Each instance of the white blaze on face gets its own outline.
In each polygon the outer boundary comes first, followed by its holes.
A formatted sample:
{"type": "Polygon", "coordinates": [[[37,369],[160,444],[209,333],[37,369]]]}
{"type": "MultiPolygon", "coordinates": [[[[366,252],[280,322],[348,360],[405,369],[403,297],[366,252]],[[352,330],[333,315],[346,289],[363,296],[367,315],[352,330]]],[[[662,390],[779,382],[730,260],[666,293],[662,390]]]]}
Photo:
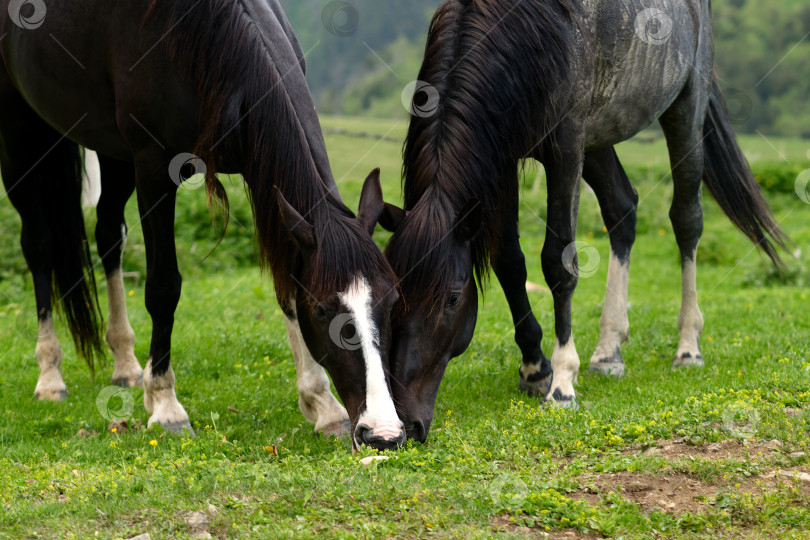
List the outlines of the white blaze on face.
{"type": "Polygon", "coordinates": [[[403,425],[397,415],[386,381],[380,352],[378,331],[371,317],[371,290],[363,276],[355,279],[346,291],[338,294],[340,301],[352,315],[357,334],[359,338],[365,366],[366,378],[366,406],[357,423],[364,424],[373,430],[374,434],[389,440],[401,436],[403,425]]]}

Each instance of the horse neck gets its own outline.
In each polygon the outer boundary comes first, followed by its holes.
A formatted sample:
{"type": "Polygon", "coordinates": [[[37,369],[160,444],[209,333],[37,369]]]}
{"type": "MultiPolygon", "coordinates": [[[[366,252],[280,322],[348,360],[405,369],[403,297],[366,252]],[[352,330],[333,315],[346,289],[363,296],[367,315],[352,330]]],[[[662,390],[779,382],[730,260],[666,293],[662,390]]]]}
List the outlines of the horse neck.
{"type": "Polygon", "coordinates": [[[487,203],[503,198],[505,183],[515,183],[519,159],[536,154],[554,141],[551,135],[564,112],[569,96],[572,43],[571,34],[575,26],[572,3],[567,0],[512,3],[495,0],[470,0],[466,2],[447,2],[437,11],[431,24],[425,58],[418,79],[431,85],[440,96],[434,114],[412,117],[405,147],[405,183],[406,207],[412,208],[430,187],[448,193],[457,209],[473,196],[484,202],[486,215],[498,210],[487,203]]]}

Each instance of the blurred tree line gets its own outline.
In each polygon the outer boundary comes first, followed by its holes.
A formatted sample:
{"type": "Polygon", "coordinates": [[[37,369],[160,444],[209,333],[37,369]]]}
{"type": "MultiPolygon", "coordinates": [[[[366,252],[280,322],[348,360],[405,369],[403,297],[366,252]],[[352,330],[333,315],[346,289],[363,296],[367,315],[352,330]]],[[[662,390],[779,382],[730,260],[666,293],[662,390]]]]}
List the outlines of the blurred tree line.
{"type": "MultiPolygon", "coordinates": [[[[425,35],[432,13],[440,3],[436,0],[281,0],[307,56],[308,78],[320,111],[324,113],[386,117],[397,117],[407,114],[400,98],[405,85],[415,79],[422,61],[425,35]]],[[[731,114],[738,131],[810,138],[810,0],[713,0],[717,68],[726,96],[731,114]]]]}

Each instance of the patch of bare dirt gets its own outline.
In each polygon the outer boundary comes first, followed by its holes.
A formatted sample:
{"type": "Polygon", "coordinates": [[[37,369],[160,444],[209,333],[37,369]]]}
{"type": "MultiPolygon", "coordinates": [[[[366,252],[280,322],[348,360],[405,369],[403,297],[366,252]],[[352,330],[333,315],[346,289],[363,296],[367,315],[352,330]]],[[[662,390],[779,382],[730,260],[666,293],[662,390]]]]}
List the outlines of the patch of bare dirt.
{"type": "Polygon", "coordinates": [[[659,475],[649,473],[625,472],[602,474],[588,474],[580,476],[581,486],[579,490],[568,495],[572,499],[585,501],[592,505],[598,505],[601,497],[612,492],[617,493],[640,506],[646,511],[658,510],[663,512],[679,514],[685,512],[698,513],[712,502],[721,491],[733,491],[740,494],[748,494],[757,497],[785,486],[799,486],[805,493],[810,494],[810,481],[802,480],[804,473],[800,471],[774,471],[736,481],[708,483],[697,480],[684,473],[675,472],[659,475]]]}
{"type": "Polygon", "coordinates": [[[708,443],[696,445],[687,444],[683,439],[656,441],[656,445],[645,448],[636,447],[628,449],[621,453],[628,455],[635,455],[639,453],[650,456],[658,456],[669,459],[676,458],[686,458],[695,457],[705,459],[716,459],[746,461],[751,457],[761,455],[766,457],[777,452],[782,452],[782,444],[778,441],[749,441],[747,446],[736,439],[730,439],[714,443],[708,443]]]}

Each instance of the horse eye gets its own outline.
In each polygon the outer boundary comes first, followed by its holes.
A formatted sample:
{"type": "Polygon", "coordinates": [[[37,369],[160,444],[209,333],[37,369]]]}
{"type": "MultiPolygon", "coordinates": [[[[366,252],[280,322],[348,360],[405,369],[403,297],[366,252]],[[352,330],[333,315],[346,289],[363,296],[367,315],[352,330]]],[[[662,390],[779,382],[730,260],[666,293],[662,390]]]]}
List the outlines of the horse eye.
{"type": "Polygon", "coordinates": [[[458,304],[460,299],[460,295],[457,293],[453,293],[449,295],[446,305],[446,307],[450,308],[454,307],[458,304]]]}
{"type": "Polygon", "coordinates": [[[323,319],[327,318],[327,312],[326,308],[320,305],[316,305],[314,309],[314,312],[317,318],[323,319]]]}

